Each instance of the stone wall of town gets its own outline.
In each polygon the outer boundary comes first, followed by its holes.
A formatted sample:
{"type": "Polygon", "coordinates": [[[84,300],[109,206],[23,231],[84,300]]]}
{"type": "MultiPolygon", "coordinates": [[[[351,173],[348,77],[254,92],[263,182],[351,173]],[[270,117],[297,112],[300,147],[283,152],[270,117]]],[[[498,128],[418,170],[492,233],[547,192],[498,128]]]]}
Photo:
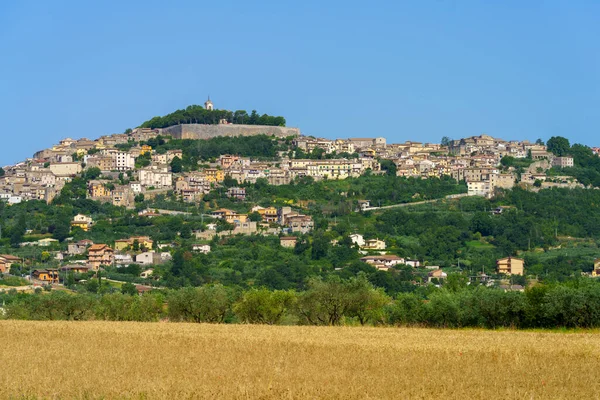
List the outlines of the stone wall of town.
{"type": "Polygon", "coordinates": [[[222,124],[216,125],[194,124],[183,124],[162,129],[160,134],[167,134],[177,139],[208,139],[221,136],[251,136],[263,134],[272,135],[278,137],[299,136],[301,131],[297,128],[271,126],[251,125],[222,124]]]}

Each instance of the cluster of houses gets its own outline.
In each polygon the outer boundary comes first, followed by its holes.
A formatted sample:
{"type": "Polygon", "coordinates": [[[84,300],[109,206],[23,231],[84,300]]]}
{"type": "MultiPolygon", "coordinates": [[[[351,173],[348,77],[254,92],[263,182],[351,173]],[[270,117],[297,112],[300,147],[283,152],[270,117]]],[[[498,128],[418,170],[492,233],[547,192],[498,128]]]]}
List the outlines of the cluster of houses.
{"type": "MultiPolygon", "coordinates": [[[[380,171],[380,164],[369,151],[359,158],[343,159],[290,159],[287,152],[280,152],[280,159],[276,161],[261,161],[235,155],[222,155],[214,162],[205,165],[197,171],[182,173],[172,171],[171,162],[176,158],[183,159],[182,149],[174,149],[158,153],[149,146],[138,144],[166,133],[160,129],[138,128],[127,134],[118,134],[103,136],[96,140],[64,138],[55,146],[38,152],[24,162],[4,168],[5,174],[0,179],[0,199],[12,204],[30,200],[43,200],[50,202],[61,191],[65,184],[89,168],[100,168],[101,177],[88,182],[87,192],[90,199],[111,203],[117,206],[133,207],[136,194],[152,196],[174,190],[185,201],[196,202],[205,194],[221,184],[227,176],[241,182],[253,183],[263,177],[271,185],[287,184],[299,177],[309,176],[316,180],[325,179],[342,179],[359,176],[369,170],[376,172],[380,171]],[[148,165],[136,167],[136,159],[141,156],[148,158],[148,165]]],[[[347,151],[372,146],[385,146],[385,139],[348,139],[337,149],[347,151]]],[[[244,194],[232,194],[232,197],[242,198],[244,194]]],[[[297,145],[305,143],[301,139],[297,145]]]]}
{"type": "MultiPolygon", "coordinates": [[[[40,151],[24,162],[4,168],[6,174],[0,178],[0,198],[11,204],[34,199],[50,201],[57,195],[65,184],[86,169],[99,168],[102,173],[101,178],[88,182],[88,196],[92,199],[127,207],[133,207],[136,194],[152,196],[174,190],[184,201],[196,202],[229,177],[240,182],[254,183],[259,179],[264,179],[271,185],[287,184],[299,177],[310,177],[316,180],[329,179],[341,179],[360,176],[368,170],[374,173],[382,173],[379,160],[386,159],[395,162],[397,176],[425,178],[447,176],[468,182],[468,195],[491,196],[496,188],[510,188],[519,183],[541,187],[570,187],[581,186],[570,176],[547,177],[546,170],[553,167],[573,167],[573,157],[555,157],[543,144],[526,141],[507,141],[486,135],[475,136],[440,144],[407,141],[400,144],[387,144],[385,138],[354,138],[333,140],[301,136],[294,138],[295,152],[302,151],[310,155],[318,148],[323,155],[335,155],[335,158],[310,159],[289,158],[289,152],[280,152],[277,160],[267,161],[227,154],[193,172],[173,172],[170,166],[173,159],[183,157],[182,150],[175,149],[157,153],[151,146],[138,144],[168,133],[160,129],[138,128],[129,133],[103,136],[96,140],[82,139],[64,139],[51,148],[40,151]],[[513,168],[500,169],[500,160],[505,156],[520,158],[531,157],[535,162],[524,174],[518,175],[513,168]],[[136,169],[136,159],[141,156],[147,156],[150,164],[136,169]]],[[[242,200],[246,198],[243,188],[228,189],[228,196],[242,200]]]]}

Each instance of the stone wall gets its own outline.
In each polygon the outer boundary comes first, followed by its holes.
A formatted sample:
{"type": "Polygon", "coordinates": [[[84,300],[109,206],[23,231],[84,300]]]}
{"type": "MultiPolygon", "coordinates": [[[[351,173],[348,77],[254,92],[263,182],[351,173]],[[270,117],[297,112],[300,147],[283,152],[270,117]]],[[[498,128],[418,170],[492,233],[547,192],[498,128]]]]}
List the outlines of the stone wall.
{"type": "Polygon", "coordinates": [[[251,136],[265,134],[270,136],[273,135],[277,137],[299,136],[301,131],[297,128],[280,127],[272,126],[224,124],[216,125],[194,124],[183,124],[162,129],[160,133],[163,135],[169,135],[177,139],[208,139],[221,136],[228,136],[232,137],[239,136],[251,136]]]}

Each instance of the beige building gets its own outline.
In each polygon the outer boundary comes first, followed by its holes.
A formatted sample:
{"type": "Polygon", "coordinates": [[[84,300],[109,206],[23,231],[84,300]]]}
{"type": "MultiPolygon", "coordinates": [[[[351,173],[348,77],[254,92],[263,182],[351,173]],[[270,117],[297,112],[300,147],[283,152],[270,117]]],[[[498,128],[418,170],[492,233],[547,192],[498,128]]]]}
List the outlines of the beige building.
{"type": "Polygon", "coordinates": [[[76,162],[69,163],[51,163],[49,166],[50,171],[56,176],[73,176],[81,172],[82,170],[81,164],[76,162]]]}
{"type": "Polygon", "coordinates": [[[524,260],[519,258],[511,257],[508,257],[497,260],[497,272],[501,274],[514,275],[524,275],[524,260]]]}
{"type": "Polygon", "coordinates": [[[294,248],[295,246],[297,241],[297,237],[293,236],[285,236],[280,238],[280,244],[282,247],[289,248],[294,248]]]}
{"type": "Polygon", "coordinates": [[[98,270],[101,265],[109,265],[113,263],[114,259],[114,252],[112,248],[105,244],[94,244],[88,248],[88,262],[93,270],[98,270]]]}

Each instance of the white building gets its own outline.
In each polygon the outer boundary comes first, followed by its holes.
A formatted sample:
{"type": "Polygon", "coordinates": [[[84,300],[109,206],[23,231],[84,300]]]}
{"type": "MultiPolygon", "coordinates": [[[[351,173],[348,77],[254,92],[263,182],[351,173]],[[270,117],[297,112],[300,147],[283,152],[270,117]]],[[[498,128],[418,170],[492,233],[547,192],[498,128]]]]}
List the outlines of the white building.
{"type": "Polygon", "coordinates": [[[157,189],[164,188],[172,187],[172,173],[167,171],[169,170],[165,167],[150,167],[139,170],[139,177],[140,183],[142,187],[153,187],[157,189]]]}
{"type": "Polygon", "coordinates": [[[112,154],[115,160],[116,169],[119,171],[127,171],[135,169],[135,159],[130,153],[126,152],[117,152],[112,154]]]}

